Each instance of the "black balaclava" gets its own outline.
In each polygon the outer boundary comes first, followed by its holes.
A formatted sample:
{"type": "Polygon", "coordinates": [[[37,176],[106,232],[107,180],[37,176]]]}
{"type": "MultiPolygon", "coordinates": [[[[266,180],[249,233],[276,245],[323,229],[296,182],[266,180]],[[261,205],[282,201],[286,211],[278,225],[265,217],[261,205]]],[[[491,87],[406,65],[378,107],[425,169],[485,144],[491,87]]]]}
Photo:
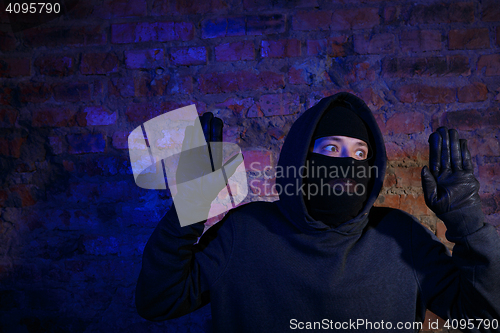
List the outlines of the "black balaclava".
{"type": "Polygon", "coordinates": [[[350,157],[332,157],[310,152],[307,159],[306,165],[307,174],[303,176],[306,189],[304,197],[309,214],[314,218],[332,227],[337,226],[356,217],[363,208],[368,195],[369,169],[369,160],[372,154],[367,127],[360,117],[350,109],[350,105],[345,104],[335,106],[325,112],[314,132],[311,143],[313,146],[316,139],[328,136],[345,136],[363,140],[368,144],[369,150],[368,158],[360,161],[350,157]]]}

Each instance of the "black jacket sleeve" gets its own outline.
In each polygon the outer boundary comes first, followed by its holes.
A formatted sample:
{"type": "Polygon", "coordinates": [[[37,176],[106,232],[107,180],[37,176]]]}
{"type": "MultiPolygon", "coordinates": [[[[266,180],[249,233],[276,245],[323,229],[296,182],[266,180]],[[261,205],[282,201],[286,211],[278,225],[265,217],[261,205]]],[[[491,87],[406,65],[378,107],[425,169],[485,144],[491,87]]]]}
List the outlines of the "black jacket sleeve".
{"type": "Polygon", "coordinates": [[[142,267],[137,283],[135,299],[138,312],[143,318],[154,321],[159,321],[179,317],[189,313],[209,303],[209,288],[221,274],[229,258],[232,245],[232,234],[229,225],[224,235],[217,236],[226,219],[224,219],[213,226],[197,241],[203,232],[205,226],[202,222],[187,226],[181,227],[173,204],[172,207],[161,220],[146,244],[143,255],[142,267]]]}
{"type": "Polygon", "coordinates": [[[438,245],[439,241],[423,227],[414,227],[412,231],[412,238],[413,258],[422,295],[427,308],[444,319],[465,319],[459,329],[465,332],[498,332],[500,328],[494,329],[486,324],[495,319],[500,322],[500,237],[492,225],[484,223],[484,216],[479,206],[474,206],[457,210],[438,216],[448,227],[446,235],[448,240],[455,243],[451,259],[444,245],[438,245]],[[487,319],[487,322],[480,322],[487,319]]]}

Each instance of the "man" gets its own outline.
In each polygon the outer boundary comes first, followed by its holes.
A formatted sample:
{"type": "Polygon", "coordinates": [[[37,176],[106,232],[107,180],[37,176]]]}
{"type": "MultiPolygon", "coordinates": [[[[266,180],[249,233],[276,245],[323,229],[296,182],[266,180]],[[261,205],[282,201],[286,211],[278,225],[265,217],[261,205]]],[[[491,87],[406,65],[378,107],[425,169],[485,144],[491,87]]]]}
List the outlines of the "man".
{"type": "MultiPolygon", "coordinates": [[[[162,219],[146,245],[136,295],[137,310],[145,318],[158,321],[181,316],[211,302],[214,332],[284,332],[299,329],[357,331],[418,331],[427,308],[443,318],[466,319],[471,331],[491,332],[497,330],[483,324],[500,318],[500,242],[496,230],[484,221],[478,194],[479,184],[474,177],[470,154],[464,141],[458,139],[457,131],[441,128],[430,136],[430,168],[424,167],[422,175],[425,202],[447,226],[447,238],[456,244],[452,258],[444,246],[412,216],[399,210],[372,207],[383,185],[386,166],[386,156],[383,138],[371,112],[363,101],[350,93],[340,93],[323,99],[300,116],[290,130],[281,151],[277,168],[283,170],[302,170],[301,174],[283,172],[276,178],[280,201],[251,203],[232,210],[196,242],[203,231],[203,222],[180,228],[174,206],[162,219]]],[[[211,131],[210,116],[204,116],[202,120],[208,138],[211,131]]],[[[189,201],[189,193],[181,193],[182,197],[189,201]]],[[[210,139],[220,140],[220,134],[210,139]]]]}

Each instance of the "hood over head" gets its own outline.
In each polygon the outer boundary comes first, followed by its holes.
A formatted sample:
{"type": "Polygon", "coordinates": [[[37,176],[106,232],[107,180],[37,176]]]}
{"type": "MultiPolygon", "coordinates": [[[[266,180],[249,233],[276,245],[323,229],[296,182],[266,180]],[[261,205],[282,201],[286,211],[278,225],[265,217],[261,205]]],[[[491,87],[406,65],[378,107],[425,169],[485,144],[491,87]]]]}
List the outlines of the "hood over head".
{"type": "Polygon", "coordinates": [[[384,180],[387,160],[383,137],[371,111],[361,99],[350,93],[342,92],[322,99],[314,106],[305,111],[293,124],[285,140],[279,157],[276,182],[280,200],[276,203],[284,215],[295,225],[304,232],[329,231],[345,234],[362,232],[367,222],[367,215],[378,196],[384,180]],[[351,110],[364,122],[368,131],[370,154],[370,165],[373,166],[372,178],[368,189],[369,193],[364,206],[356,217],[335,227],[331,227],[321,221],[316,220],[308,213],[302,189],[304,184],[303,180],[297,171],[303,170],[308,156],[310,144],[318,137],[316,129],[320,120],[325,113],[333,108],[346,105],[352,106],[351,110]]]}

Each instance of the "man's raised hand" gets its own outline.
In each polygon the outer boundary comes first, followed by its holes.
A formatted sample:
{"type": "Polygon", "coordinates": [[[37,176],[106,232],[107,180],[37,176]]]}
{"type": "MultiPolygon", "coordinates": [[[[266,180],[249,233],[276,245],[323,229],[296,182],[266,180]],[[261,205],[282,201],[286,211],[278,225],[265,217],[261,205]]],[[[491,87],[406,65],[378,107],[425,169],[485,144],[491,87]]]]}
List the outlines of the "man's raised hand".
{"type": "Polygon", "coordinates": [[[429,138],[430,151],[429,160],[430,171],[426,165],[422,170],[422,184],[425,201],[428,207],[437,215],[461,208],[480,204],[479,189],[479,183],[473,173],[473,167],[470,153],[467,147],[467,140],[459,139],[457,130],[440,127],[437,131],[431,134],[429,138]]]}

